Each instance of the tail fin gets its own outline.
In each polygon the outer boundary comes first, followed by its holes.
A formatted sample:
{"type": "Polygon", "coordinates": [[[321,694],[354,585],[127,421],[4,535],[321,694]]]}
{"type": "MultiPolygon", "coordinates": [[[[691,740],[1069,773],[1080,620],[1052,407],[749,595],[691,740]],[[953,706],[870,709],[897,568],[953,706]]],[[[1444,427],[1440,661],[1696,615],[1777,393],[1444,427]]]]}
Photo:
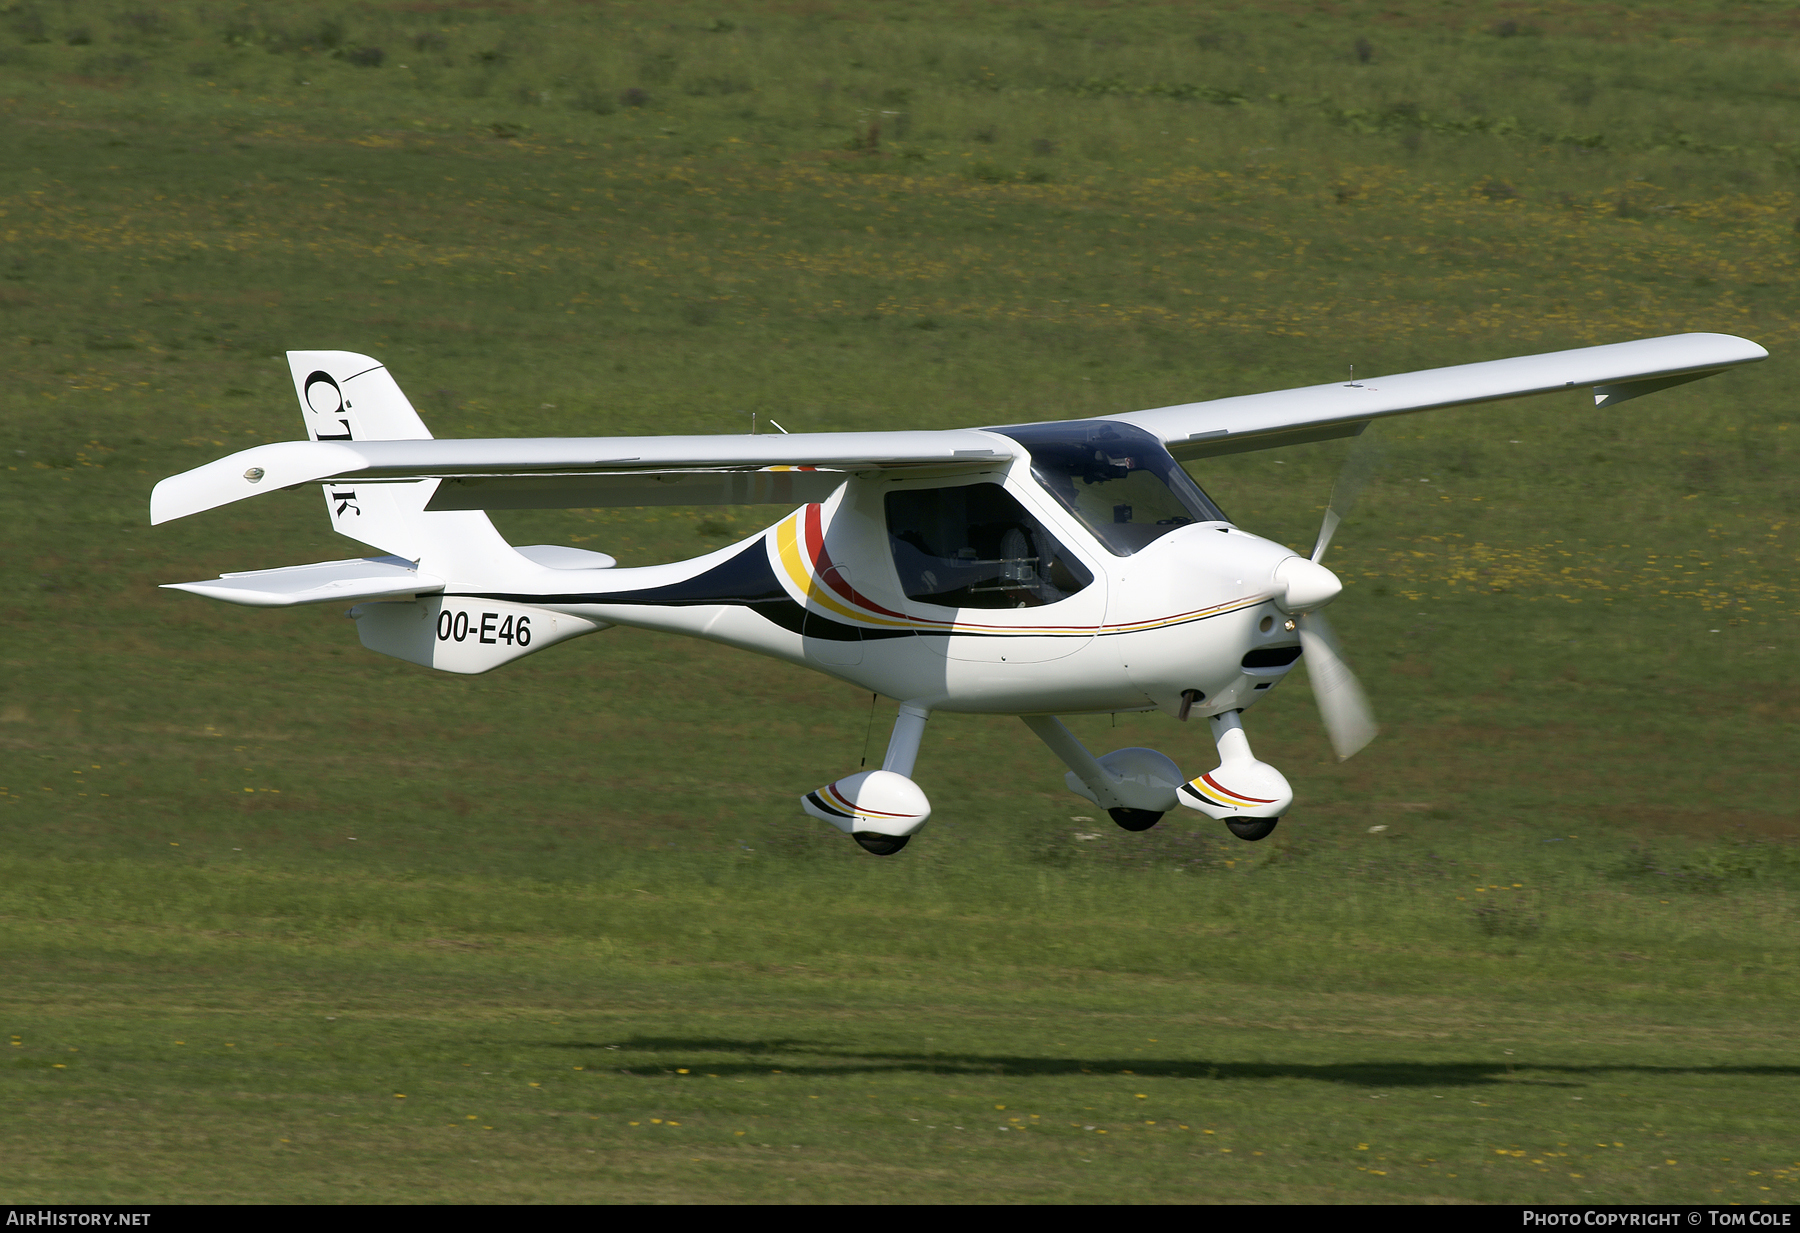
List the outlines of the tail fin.
{"type": "Polygon", "coordinates": [[[371,357],[342,351],[296,351],[286,353],[310,440],[405,440],[428,439],[432,436],[387,369],[371,357]]]}
{"type": "MultiPolygon", "coordinates": [[[[430,558],[431,571],[455,584],[470,580],[485,586],[530,565],[497,532],[485,513],[477,511],[425,512],[423,508],[436,489],[437,479],[397,483],[342,483],[322,485],[334,531],[415,563],[430,558]]],[[[369,356],[341,351],[292,351],[287,355],[306,430],[311,440],[418,440],[433,436],[384,365],[369,356]]]]}
{"type": "MultiPolygon", "coordinates": [[[[266,607],[364,600],[350,610],[365,648],[454,673],[481,673],[557,643],[607,626],[550,609],[486,599],[472,594],[525,585],[550,570],[611,568],[615,561],[604,554],[557,546],[511,547],[481,510],[426,511],[439,479],[322,484],[334,530],[394,555],[228,575],[173,587],[229,602],[266,607]]],[[[308,437],[314,441],[422,440],[432,436],[387,370],[372,358],[346,351],[288,352],[290,367],[308,437]]],[[[160,509],[153,495],[153,519],[181,515],[160,509]]],[[[265,474],[256,467],[244,477],[254,483],[265,474]]]]}

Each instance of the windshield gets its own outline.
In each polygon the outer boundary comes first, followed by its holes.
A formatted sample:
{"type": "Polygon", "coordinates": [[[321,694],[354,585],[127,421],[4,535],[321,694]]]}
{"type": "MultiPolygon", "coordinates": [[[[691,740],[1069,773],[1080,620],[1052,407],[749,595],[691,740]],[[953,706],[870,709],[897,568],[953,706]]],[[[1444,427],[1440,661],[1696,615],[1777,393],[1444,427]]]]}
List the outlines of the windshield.
{"type": "Polygon", "coordinates": [[[993,430],[1017,440],[1030,451],[1033,477],[1114,554],[1127,557],[1176,528],[1198,522],[1229,521],[1153,435],[1130,425],[1105,420],[1085,420],[993,430]]]}

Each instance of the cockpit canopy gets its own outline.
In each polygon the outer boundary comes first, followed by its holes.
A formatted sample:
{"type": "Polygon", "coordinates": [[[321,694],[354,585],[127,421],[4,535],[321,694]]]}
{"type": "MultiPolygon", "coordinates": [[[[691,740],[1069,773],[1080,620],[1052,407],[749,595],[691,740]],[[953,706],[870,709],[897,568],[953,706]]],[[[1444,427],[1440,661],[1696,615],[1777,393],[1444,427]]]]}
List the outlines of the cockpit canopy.
{"type": "Polygon", "coordinates": [[[1030,452],[1034,479],[1116,556],[1129,556],[1176,528],[1198,522],[1230,521],[1152,434],[1131,425],[1105,420],[1079,420],[992,430],[1020,442],[1030,452]]]}

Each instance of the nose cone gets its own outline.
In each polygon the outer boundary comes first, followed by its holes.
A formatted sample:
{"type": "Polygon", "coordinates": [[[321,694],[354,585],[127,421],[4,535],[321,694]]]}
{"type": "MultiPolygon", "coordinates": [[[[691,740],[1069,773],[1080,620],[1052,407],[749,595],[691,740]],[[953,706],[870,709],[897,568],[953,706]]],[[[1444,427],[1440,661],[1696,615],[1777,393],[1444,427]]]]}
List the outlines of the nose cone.
{"type": "Polygon", "coordinates": [[[1290,613],[1302,613],[1321,607],[1335,599],[1342,591],[1342,583],[1332,571],[1304,557],[1290,556],[1278,565],[1274,574],[1277,606],[1290,613]]]}

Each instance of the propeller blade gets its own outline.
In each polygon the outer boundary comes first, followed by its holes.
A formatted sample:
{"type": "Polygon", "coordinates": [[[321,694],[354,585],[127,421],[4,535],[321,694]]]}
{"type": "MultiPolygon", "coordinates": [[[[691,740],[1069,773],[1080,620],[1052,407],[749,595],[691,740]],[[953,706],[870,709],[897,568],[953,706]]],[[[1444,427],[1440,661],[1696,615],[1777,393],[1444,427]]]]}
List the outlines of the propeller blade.
{"type": "Polygon", "coordinates": [[[1321,717],[1334,750],[1340,761],[1348,759],[1368,744],[1378,731],[1367,697],[1345,662],[1339,644],[1329,623],[1319,612],[1309,612],[1298,618],[1297,625],[1307,669],[1321,717]]]}
{"type": "MultiPolygon", "coordinates": [[[[1312,562],[1319,564],[1342,519],[1336,508],[1328,506],[1310,558],[1312,562]]],[[[1333,499],[1337,494],[1334,485],[1333,499]]]]}
{"type": "Polygon", "coordinates": [[[1334,482],[1327,509],[1310,559],[1316,563],[1320,562],[1338,527],[1354,505],[1358,497],[1372,475],[1382,455],[1382,450],[1369,439],[1360,441],[1347,460],[1334,482]]]}

